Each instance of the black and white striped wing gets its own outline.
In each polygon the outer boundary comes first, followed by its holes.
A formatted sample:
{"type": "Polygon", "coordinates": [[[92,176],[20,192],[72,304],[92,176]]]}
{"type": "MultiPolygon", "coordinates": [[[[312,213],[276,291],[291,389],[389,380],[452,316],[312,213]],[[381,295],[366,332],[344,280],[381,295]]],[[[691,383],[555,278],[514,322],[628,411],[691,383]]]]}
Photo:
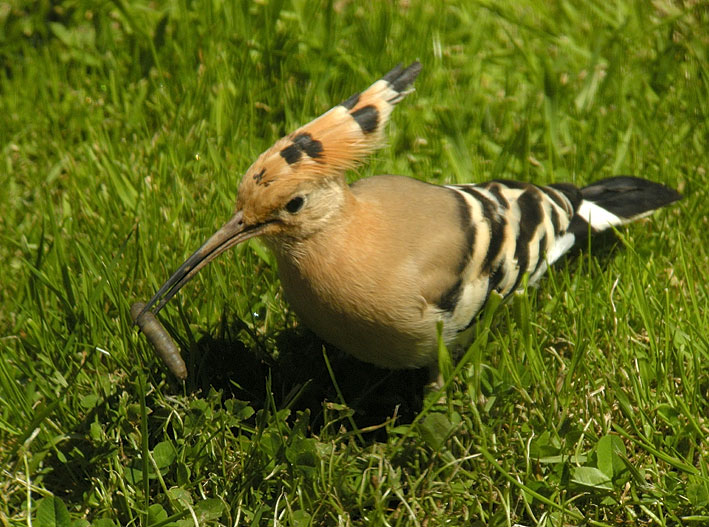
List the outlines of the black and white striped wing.
{"type": "Polygon", "coordinates": [[[480,184],[448,186],[465,198],[476,234],[473,255],[463,273],[462,283],[468,285],[463,290],[451,318],[453,325],[460,328],[468,327],[487,300],[492,290],[505,297],[520,287],[526,273],[529,277],[529,283],[534,285],[548,268],[588,234],[623,225],[649,214],[656,209],[681,198],[677,192],[662,185],[638,178],[620,176],[602,180],[581,189],[569,184],[554,184],[547,186],[504,180],[496,180],[480,184]]]}

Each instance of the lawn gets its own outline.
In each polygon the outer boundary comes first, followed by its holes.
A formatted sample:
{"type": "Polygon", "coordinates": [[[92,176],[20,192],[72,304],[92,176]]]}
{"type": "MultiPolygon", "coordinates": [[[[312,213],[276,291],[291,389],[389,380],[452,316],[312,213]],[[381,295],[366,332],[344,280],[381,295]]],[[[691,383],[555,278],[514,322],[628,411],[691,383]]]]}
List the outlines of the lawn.
{"type": "Polygon", "coordinates": [[[20,1],[0,4],[0,344],[0,525],[69,526],[281,525],[285,526],[584,525],[709,525],[709,211],[707,191],[709,123],[709,7],[702,1],[385,1],[366,4],[344,0],[225,2],[20,1]],[[425,372],[378,370],[342,355],[303,327],[282,298],[274,259],[256,239],[222,256],[182,290],[159,316],[182,349],[190,374],[184,383],[173,378],[130,322],[129,304],[148,299],[178,265],[232,214],[240,174],[275,140],[364,88],[399,62],[424,64],[415,90],[393,113],[388,144],[350,179],[381,173],[402,174],[441,184],[504,178],[543,183],[567,181],[580,185],[616,174],[634,174],[680,189],[684,200],[612,235],[600,238],[554,267],[538,287],[517,295],[479,323],[477,338],[441,394],[424,392],[425,372]]]}

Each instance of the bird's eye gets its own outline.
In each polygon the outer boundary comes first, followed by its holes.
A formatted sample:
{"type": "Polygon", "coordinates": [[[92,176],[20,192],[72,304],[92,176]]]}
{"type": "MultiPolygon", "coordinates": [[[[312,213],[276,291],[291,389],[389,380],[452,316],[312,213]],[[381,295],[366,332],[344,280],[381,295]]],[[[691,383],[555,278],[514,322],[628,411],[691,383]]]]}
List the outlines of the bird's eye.
{"type": "Polygon", "coordinates": [[[289,201],[286,205],[285,208],[289,213],[294,214],[301,210],[304,204],[304,197],[300,196],[296,196],[289,201]]]}

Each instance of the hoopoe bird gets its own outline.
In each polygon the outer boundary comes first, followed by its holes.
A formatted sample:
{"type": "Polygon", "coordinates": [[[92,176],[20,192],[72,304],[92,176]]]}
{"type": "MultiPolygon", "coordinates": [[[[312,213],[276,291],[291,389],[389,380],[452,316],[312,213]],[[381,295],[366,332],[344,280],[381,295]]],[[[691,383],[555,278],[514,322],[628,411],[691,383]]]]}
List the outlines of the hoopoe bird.
{"type": "Polygon", "coordinates": [[[158,312],[197,272],[223,252],[258,235],[274,253],[286,299],[303,322],[323,340],[364,361],[391,369],[428,367],[437,372],[438,324],[442,320],[444,342],[452,347],[473,323],[493,291],[505,297],[519,288],[526,274],[530,285],[537,281],[549,266],[590,234],[624,225],[680,198],[676,190],[632,176],[611,177],[581,188],[562,183],[544,186],[504,180],[473,184],[439,186],[408,177],[389,175],[372,176],[347,184],[344,174],[384,143],[383,131],[395,105],[414,89],[410,87],[422,68],[416,61],[405,69],[399,65],[364,91],[354,95],[316,119],[276,142],[253,163],[241,180],[234,215],[177,269],[142,310],[158,312]]]}

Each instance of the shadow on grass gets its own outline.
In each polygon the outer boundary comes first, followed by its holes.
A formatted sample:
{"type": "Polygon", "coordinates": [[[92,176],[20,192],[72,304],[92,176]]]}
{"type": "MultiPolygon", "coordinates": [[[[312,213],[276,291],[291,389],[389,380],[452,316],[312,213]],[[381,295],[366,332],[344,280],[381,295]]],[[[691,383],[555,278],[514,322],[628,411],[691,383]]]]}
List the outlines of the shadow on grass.
{"type": "MultiPolygon", "coordinates": [[[[277,408],[287,407],[294,411],[310,410],[312,431],[317,434],[325,424],[324,407],[330,403],[343,404],[352,409],[354,421],[360,429],[378,426],[395,416],[398,423],[410,423],[421,410],[424,386],[427,381],[427,372],[423,370],[411,370],[395,371],[378,368],[348,356],[322,341],[307,329],[284,331],[276,337],[276,346],[279,351],[278,357],[269,364],[238,340],[217,338],[208,335],[201,338],[191,352],[190,362],[195,365],[195,371],[189,372],[193,377],[188,383],[194,391],[206,392],[210,388],[221,390],[225,396],[245,400],[257,410],[268,406],[267,380],[269,376],[272,396],[277,408]],[[324,349],[333,370],[333,377],[329,372],[323,354],[324,349]],[[336,382],[342,396],[337,393],[336,382]]],[[[374,433],[373,440],[380,439],[379,434],[374,433]]]]}

